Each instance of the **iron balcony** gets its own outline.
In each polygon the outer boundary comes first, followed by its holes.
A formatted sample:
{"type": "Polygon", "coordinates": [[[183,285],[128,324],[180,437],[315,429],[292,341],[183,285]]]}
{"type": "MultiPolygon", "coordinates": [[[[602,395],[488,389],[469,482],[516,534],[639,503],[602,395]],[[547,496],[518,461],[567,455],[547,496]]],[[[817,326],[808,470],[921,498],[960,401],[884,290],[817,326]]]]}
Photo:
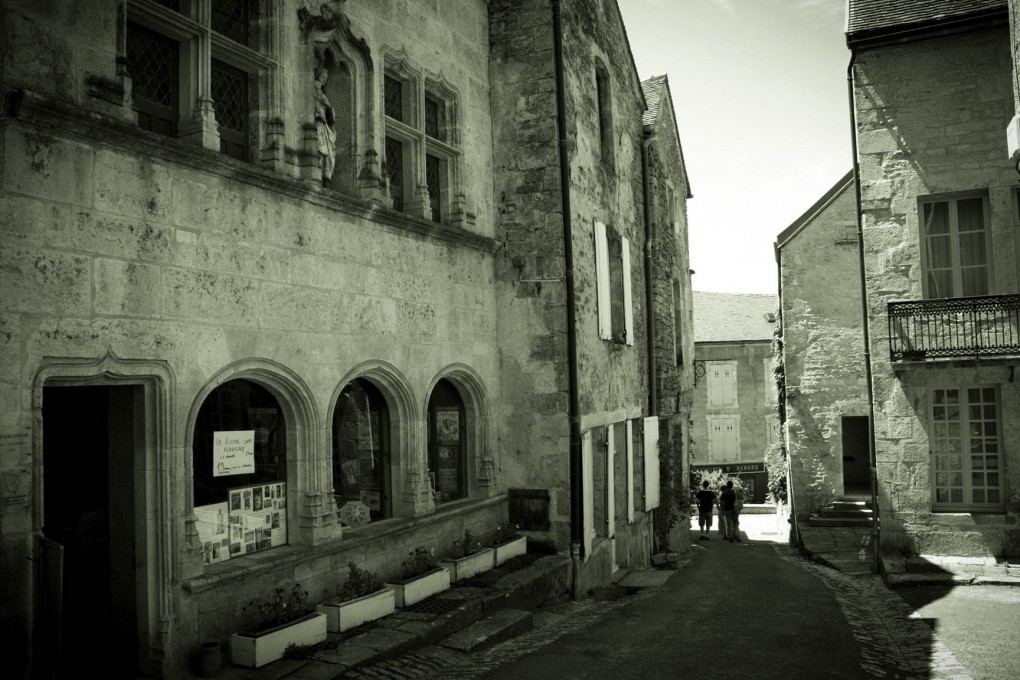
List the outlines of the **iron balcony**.
{"type": "Polygon", "coordinates": [[[936,359],[1020,356],[1020,294],[1011,294],[925,300],[888,302],[888,315],[891,361],[896,362],[936,359]]]}

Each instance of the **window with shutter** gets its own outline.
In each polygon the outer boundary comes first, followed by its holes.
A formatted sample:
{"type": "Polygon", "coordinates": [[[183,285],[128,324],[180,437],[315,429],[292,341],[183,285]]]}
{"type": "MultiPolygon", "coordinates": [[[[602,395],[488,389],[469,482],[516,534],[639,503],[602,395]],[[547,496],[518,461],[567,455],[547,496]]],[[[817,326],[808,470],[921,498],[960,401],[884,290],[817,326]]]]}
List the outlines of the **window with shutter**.
{"type": "Polygon", "coordinates": [[[728,407],[737,405],[737,391],[736,387],[737,367],[736,362],[706,362],[708,379],[708,407],[728,407]]]}
{"type": "Polygon", "coordinates": [[[645,511],[649,511],[660,506],[660,478],[659,455],[659,421],[657,417],[646,417],[644,421],[644,445],[645,511]]]}

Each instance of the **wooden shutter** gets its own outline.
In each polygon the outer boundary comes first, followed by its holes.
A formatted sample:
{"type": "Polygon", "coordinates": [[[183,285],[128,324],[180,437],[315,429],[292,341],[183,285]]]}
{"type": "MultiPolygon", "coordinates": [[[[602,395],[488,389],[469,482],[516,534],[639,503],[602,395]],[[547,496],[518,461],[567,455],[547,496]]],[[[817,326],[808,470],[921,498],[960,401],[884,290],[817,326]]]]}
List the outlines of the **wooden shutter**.
{"type": "Polygon", "coordinates": [[[594,499],[593,488],[594,482],[592,448],[592,436],[590,430],[582,435],[582,493],[583,509],[582,532],[582,548],[585,561],[590,557],[595,534],[594,517],[594,499]]]}
{"type": "Polygon", "coordinates": [[[644,445],[645,511],[649,511],[659,506],[660,502],[659,453],[659,424],[658,417],[644,417],[644,445]]]}
{"type": "Polygon", "coordinates": [[[621,237],[621,249],[623,280],[624,310],[624,316],[626,339],[626,345],[634,345],[634,324],[632,298],[631,263],[629,245],[629,240],[625,237],[621,237]]]}
{"type": "Polygon", "coordinates": [[[635,518],[634,505],[634,457],[633,434],[633,420],[627,420],[626,425],[626,458],[627,480],[627,520],[629,524],[633,523],[635,518]]]}
{"type": "Polygon", "coordinates": [[[611,303],[610,278],[609,279],[608,244],[606,230],[606,225],[596,220],[594,224],[597,302],[599,335],[600,339],[612,340],[611,303]]]}
{"type": "Polygon", "coordinates": [[[614,537],[615,533],[615,468],[614,463],[616,442],[615,444],[615,427],[611,425],[607,429],[606,466],[606,536],[610,538],[614,537]]]}

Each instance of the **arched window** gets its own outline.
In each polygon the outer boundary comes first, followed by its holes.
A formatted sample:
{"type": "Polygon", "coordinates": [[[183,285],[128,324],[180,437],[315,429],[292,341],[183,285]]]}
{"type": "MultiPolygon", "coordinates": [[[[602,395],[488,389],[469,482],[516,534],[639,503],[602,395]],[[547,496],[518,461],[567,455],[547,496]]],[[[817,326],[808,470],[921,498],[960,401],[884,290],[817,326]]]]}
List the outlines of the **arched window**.
{"type": "Polygon", "coordinates": [[[430,397],[428,409],[428,430],[429,474],[440,502],[444,502],[467,497],[467,469],[465,413],[464,402],[455,386],[445,379],[437,382],[430,397]]]}
{"type": "Polygon", "coordinates": [[[280,403],[267,389],[249,380],[235,379],[220,385],[209,394],[200,408],[194,430],[193,451],[194,506],[199,536],[203,544],[203,559],[207,564],[286,543],[286,425],[280,403]]]}
{"type": "Polygon", "coordinates": [[[338,508],[350,501],[360,501],[369,507],[371,519],[376,520],[392,516],[392,505],[390,475],[390,423],[388,407],[382,393],[369,380],[355,379],[344,388],[338,399],[333,418],[333,468],[334,492],[338,508]]]}

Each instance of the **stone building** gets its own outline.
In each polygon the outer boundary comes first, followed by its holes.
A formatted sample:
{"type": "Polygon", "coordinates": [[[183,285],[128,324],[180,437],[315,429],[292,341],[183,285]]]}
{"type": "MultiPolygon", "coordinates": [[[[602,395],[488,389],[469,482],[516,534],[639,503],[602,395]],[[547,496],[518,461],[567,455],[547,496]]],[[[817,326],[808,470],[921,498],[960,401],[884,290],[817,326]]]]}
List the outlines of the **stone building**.
{"type": "Polygon", "coordinates": [[[685,363],[659,372],[659,407],[650,405],[652,329],[674,328],[673,315],[689,316],[684,209],[688,188],[666,88],[652,123],[615,1],[451,2],[118,0],[41,3],[12,0],[0,16],[5,51],[0,119],[0,403],[2,629],[14,678],[84,668],[102,655],[111,677],[181,677],[200,641],[224,639],[244,625],[243,604],[298,583],[315,603],[337,591],[350,561],[390,578],[415,546],[445,552],[467,529],[483,537],[508,517],[574,558],[573,594],[607,582],[615,566],[645,566],[651,554],[659,485],[659,419],[684,407],[685,363]],[[679,280],[679,300],[663,307],[644,276],[649,252],[659,278],[679,280]],[[82,634],[53,647],[57,622],[82,634]],[[646,248],[651,232],[674,235],[668,247],[646,248]],[[128,653],[107,654],[109,638],[128,653]]]}
{"type": "Polygon", "coordinates": [[[785,428],[792,494],[799,515],[816,512],[837,497],[871,497],[867,388],[865,382],[856,201],[853,173],[848,173],[777,237],[775,249],[779,273],[780,314],[785,380],[785,428]]]}
{"type": "Polygon", "coordinates": [[[776,386],[773,376],[773,338],[779,299],[774,295],[714,293],[695,291],[693,295],[696,379],[691,432],[693,438],[692,465],[694,469],[719,470],[739,477],[750,492],[754,503],[765,503],[767,494],[767,476],[764,460],[765,449],[778,440],[779,430],[776,386]]]}
{"type": "Polygon", "coordinates": [[[1003,130],[1015,111],[1006,0],[932,1],[909,3],[850,0],[846,40],[852,52],[852,84],[859,181],[871,363],[881,545],[886,555],[958,555],[985,562],[1020,552],[1015,498],[1020,490],[1020,419],[1020,393],[1013,378],[1020,350],[1016,334],[1020,218],[1016,171],[1004,150],[1003,130]]]}

